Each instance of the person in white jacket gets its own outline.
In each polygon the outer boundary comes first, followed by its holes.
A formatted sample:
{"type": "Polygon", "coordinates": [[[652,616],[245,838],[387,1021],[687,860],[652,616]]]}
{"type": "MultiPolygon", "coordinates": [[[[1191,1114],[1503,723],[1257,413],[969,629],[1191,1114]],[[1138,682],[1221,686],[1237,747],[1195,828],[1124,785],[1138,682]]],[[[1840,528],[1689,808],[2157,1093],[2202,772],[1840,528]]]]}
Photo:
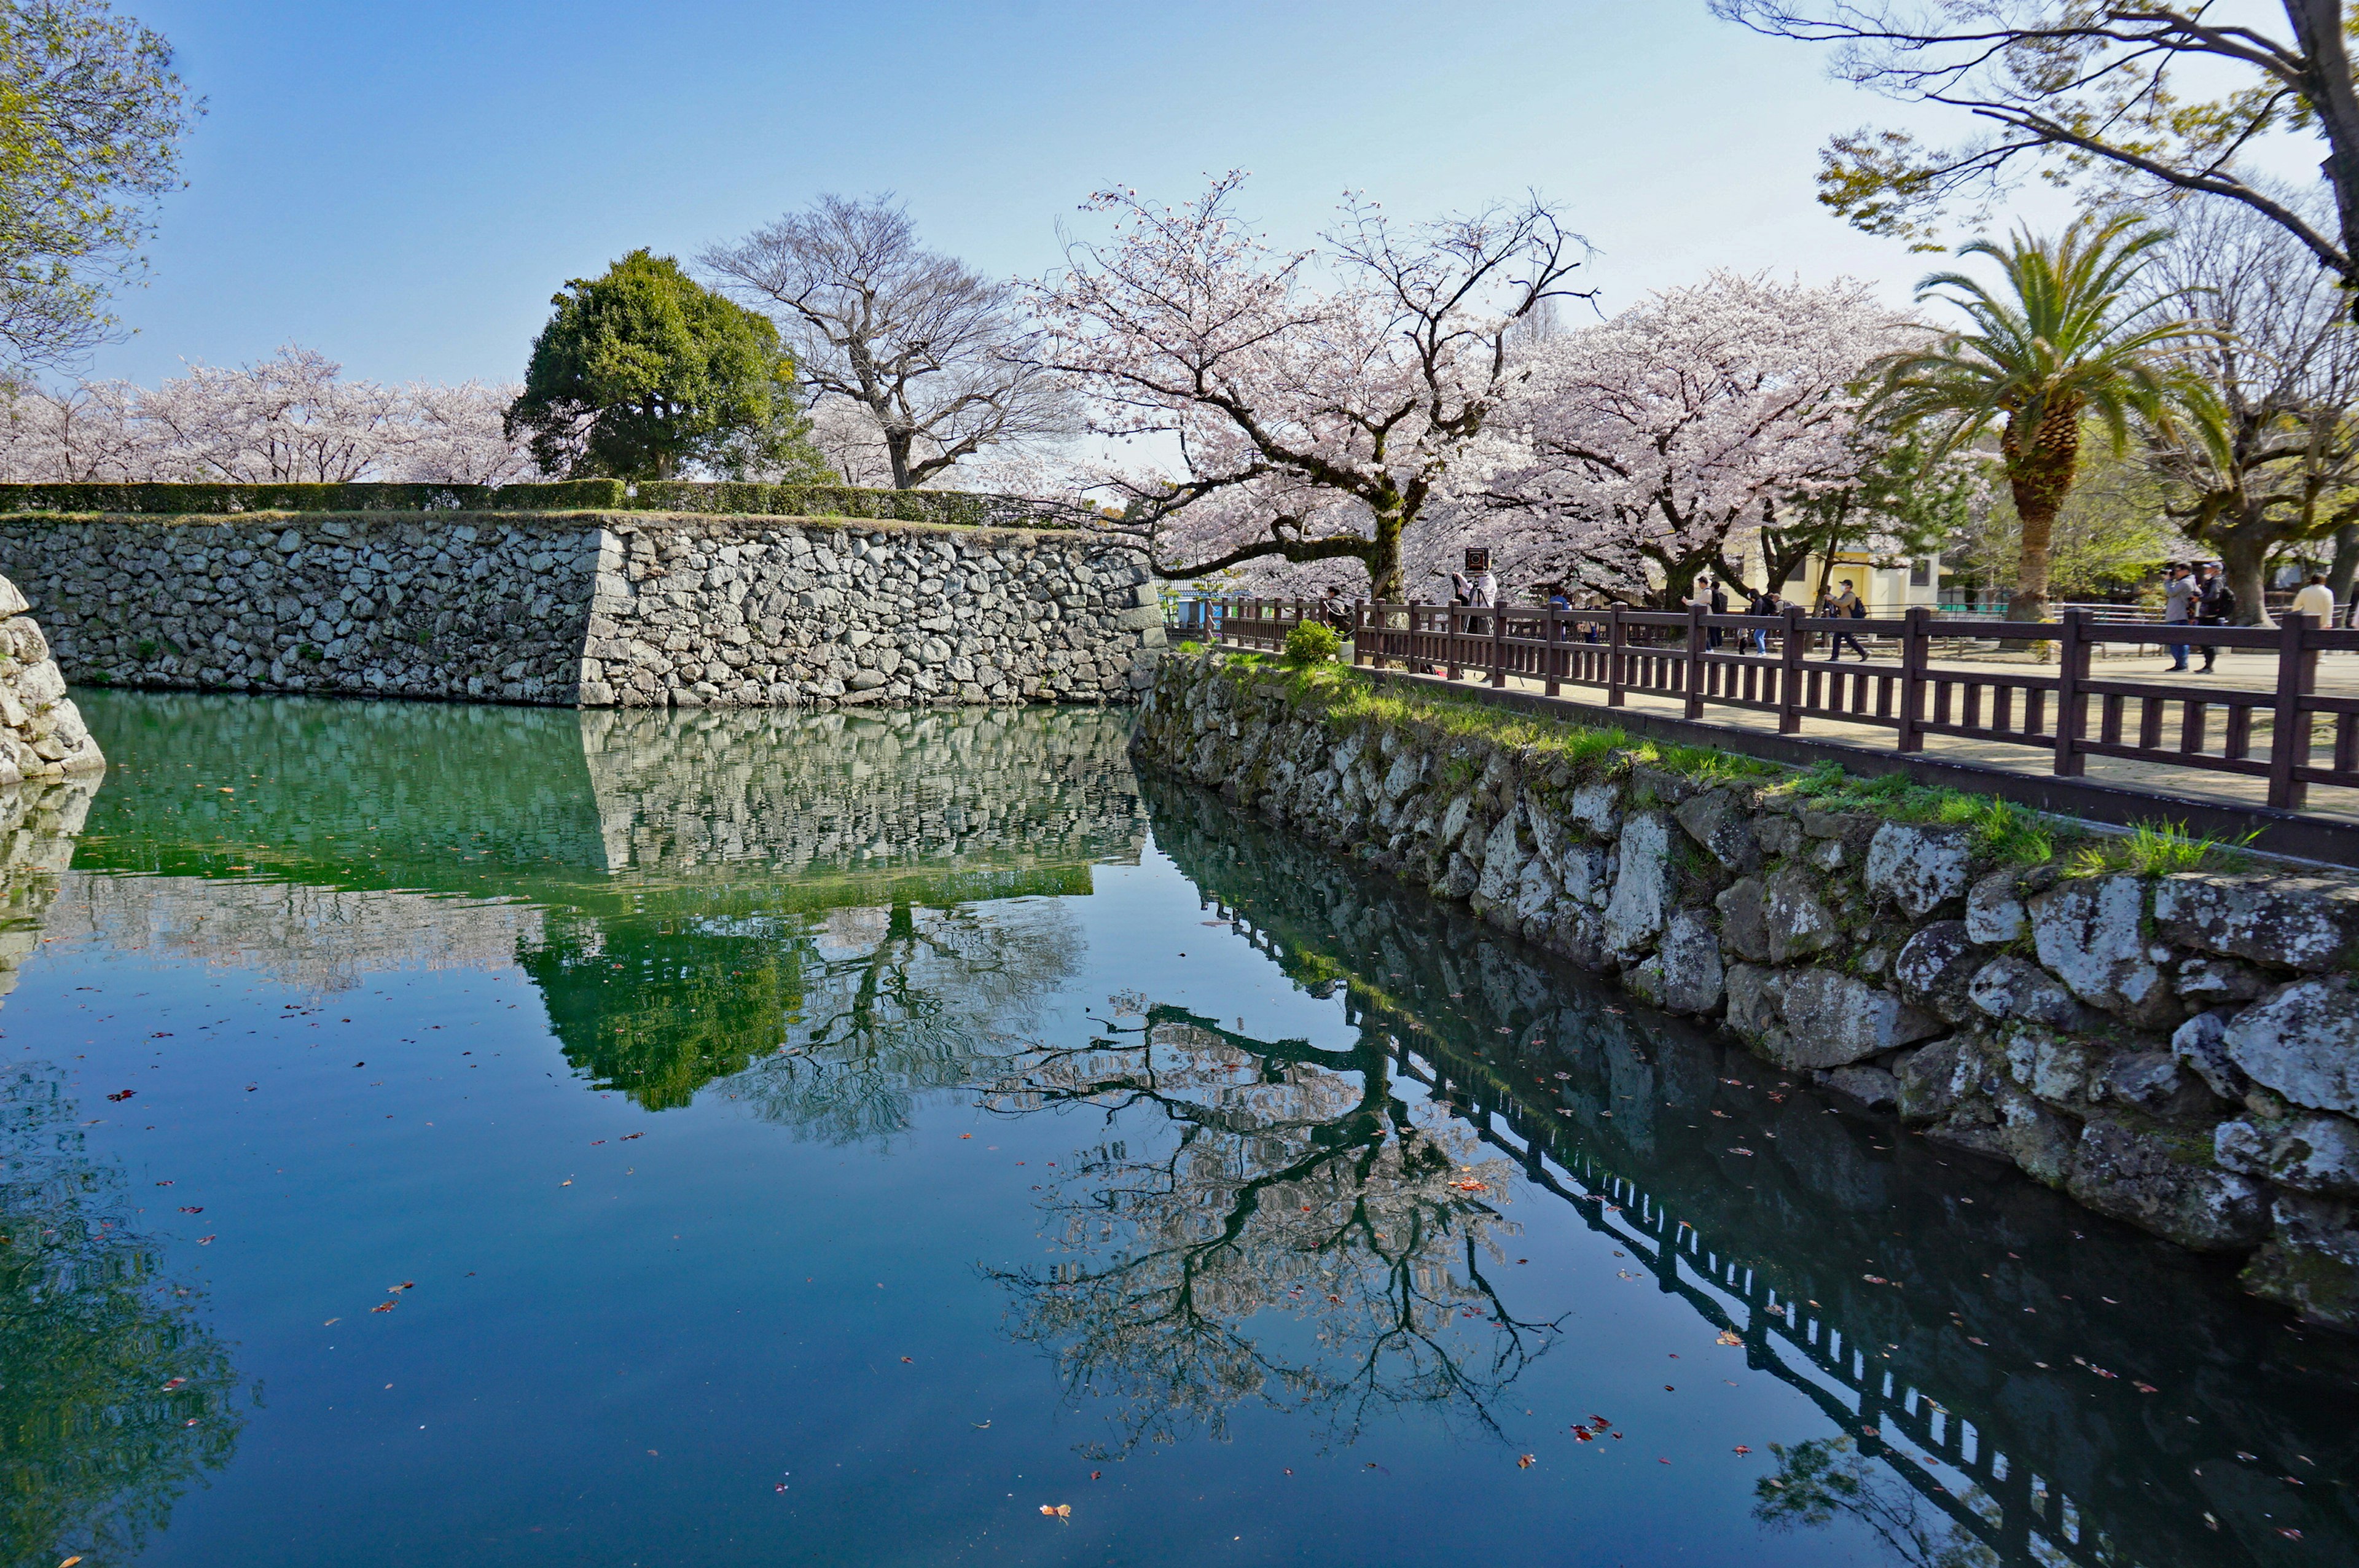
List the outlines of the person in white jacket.
{"type": "Polygon", "coordinates": [[[2314,573],[2295,595],[2290,607],[2291,612],[2308,614],[2313,618],[2312,624],[2317,627],[2332,627],[2334,623],[2334,598],[2324,575],[2314,573]]]}

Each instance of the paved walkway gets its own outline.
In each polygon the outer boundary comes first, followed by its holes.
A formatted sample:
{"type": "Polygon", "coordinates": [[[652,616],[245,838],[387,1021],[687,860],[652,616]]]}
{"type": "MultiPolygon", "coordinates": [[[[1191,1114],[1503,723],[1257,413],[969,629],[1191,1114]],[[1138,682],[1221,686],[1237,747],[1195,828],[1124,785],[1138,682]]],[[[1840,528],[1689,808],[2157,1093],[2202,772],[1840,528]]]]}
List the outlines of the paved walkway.
{"type": "MultiPolygon", "coordinates": [[[[2267,804],[2266,779],[2106,757],[2088,757],[2084,775],[2089,781],[2157,793],[2158,816],[2167,816],[2170,798],[2254,807],[2267,804]]],[[[2214,691],[2272,694],[2277,663],[2274,652],[2222,651],[2214,675],[2178,674],[2158,651],[2143,657],[2114,656],[2093,663],[2093,677],[2191,696],[2214,691]]],[[[2053,756],[2049,749],[1938,735],[1925,737],[1924,755],[2018,774],[2051,774],[2053,756]]],[[[1896,737],[1892,728],[1809,717],[1804,719],[1801,737],[1841,742],[1874,752],[1894,754],[1896,737]]],[[[2359,654],[2329,653],[2320,656],[2315,690],[2359,696],[2359,654]]],[[[2312,784],[2304,812],[2359,821],[2359,790],[2312,784]]],[[[1777,715],[1707,704],[1703,721],[1734,730],[1776,734],[1777,715]]],[[[1625,702],[1627,710],[1678,718],[1685,716],[1683,697],[1630,689],[1625,702]]],[[[1978,654],[1930,661],[1928,668],[1969,673],[1994,664],[2034,665],[2029,654],[1978,654]]],[[[2251,756],[2266,760],[2270,725],[2266,710],[2254,715],[2251,756]]],[[[1566,684],[1560,696],[1603,708],[1604,688],[1566,684]]],[[[2332,736],[2322,722],[2316,727],[2311,756],[2324,762],[2332,736]]],[[[1888,653],[1870,660],[1866,668],[1897,669],[1897,659],[1888,653]]],[[[1516,676],[1510,688],[1540,693],[1544,683],[1516,676]]],[[[2178,713],[2169,714],[2167,734],[2177,735],[2178,713]]],[[[2220,719],[2212,717],[2215,748],[2220,719]]]]}

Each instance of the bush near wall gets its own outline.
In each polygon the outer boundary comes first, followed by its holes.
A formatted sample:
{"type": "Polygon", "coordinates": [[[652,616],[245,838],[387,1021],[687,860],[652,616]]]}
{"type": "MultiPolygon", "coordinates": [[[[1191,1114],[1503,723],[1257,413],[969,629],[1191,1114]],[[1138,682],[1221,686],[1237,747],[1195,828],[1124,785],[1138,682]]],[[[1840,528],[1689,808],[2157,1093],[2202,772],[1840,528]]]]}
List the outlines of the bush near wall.
{"type": "Polygon", "coordinates": [[[733,482],[583,481],[498,486],[400,483],[299,484],[0,484],[0,513],[30,513],[195,515],[267,512],[568,511],[627,510],[724,514],[833,516],[981,526],[1061,528],[1072,524],[1038,504],[1015,498],[955,492],[874,490],[845,486],[799,486],[733,482]]]}

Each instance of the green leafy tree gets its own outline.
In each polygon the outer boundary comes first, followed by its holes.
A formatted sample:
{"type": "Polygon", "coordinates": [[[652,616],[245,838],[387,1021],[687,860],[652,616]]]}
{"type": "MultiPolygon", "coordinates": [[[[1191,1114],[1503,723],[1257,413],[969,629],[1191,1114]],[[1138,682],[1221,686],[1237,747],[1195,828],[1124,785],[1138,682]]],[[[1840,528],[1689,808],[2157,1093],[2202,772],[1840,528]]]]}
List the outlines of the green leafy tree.
{"type": "Polygon", "coordinates": [[[2359,106],[2349,43],[2359,24],[2343,0],[2280,0],[2284,26],[2271,27],[2261,5],[2229,7],[2210,0],[1710,0],[1714,13],[1768,35],[1833,45],[1832,74],[1900,103],[1933,104],[1964,112],[1983,131],[1948,146],[1928,146],[1908,131],[1865,127],[1832,139],[1822,155],[1820,200],[1868,232],[1903,236],[1929,248],[1941,211],[1963,204],[1978,219],[2027,171],[2104,199],[2156,189],[2226,198],[2279,225],[2351,289],[2359,288],[2359,106]],[[2314,137],[2320,170],[2334,199],[2332,219],[2309,212],[2243,161],[2247,149],[2275,135],[2314,137]]]}
{"type": "MultiPolygon", "coordinates": [[[[1812,493],[1782,508],[1766,507],[1758,539],[1769,586],[1781,590],[1815,554],[1821,563],[1815,598],[1823,599],[1837,556],[1862,549],[1879,558],[1920,556],[1943,548],[1950,538],[1967,528],[1986,486],[1978,463],[1966,454],[1945,450],[1920,430],[1897,432],[1872,421],[1856,427],[1853,443],[1863,449],[1849,482],[1812,493]]],[[[1723,555],[1721,568],[1729,583],[1745,581],[1743,573],[1723,555]]]]}
{"type": "Polygon", "coordinates": [[[795,368],[772,321],[695,284],[674,261],[642,249],[625,256],[596,279],[573,279],[551,299],[556,311],[535,342],[522,391],[506,416],[510,438],[525,434],[542,470],[576,478],[671,479],[692,468],[736,478],[823,481],[830,470],[807,438],[808,426],[793,402],[795,368]]]}
{"type": "MultiPolygon", "coordinates": [[[[2190,546],[2167,514],[2170,490],[2147,455],[2135,451],[2117,454],[2084,432],[2082,466],[2072,489],[2050,525],[2050,590],[2060,601],[2116,601],[2126,592],[2157,587],[2161,568],[2170,559],[2189,557],[2190,546]]],[[[1944,553],[1977,583],[2007,583],[2013,577],[2020,551],[2020,520],[2003,485],[1995,485],[1990,505],[1974,509],[1944,545],[1944,553]]]]}
{"type": "Polygon", "coordinates": [[[2149,299],[2125,299],[2169,232],[2128,215],[2102,220],[2083,215],[2055,240],[2038,240],[2021,231],[2006,244],[1977,239],[1957,254],[1989,257],[2004,268],[2004,284],[1995,289],[1964,272],[1933,273],[1919,284],[1918,299],[1940,298],[1965,312],[1972,329],[1886,358],[1877,411],[1897,427],[1923,426],[1937,432],[1944,449],[1964,445],[1998,425],[2002,467],[2020,527],[2018,555],[2007,616],[2018,622],[2049,618],[2052,531],[2078,472],[2084,427],[2093,422],[2118,452],[2126,447],[2134,418],[2167,430],[2177,408],[2201,402],[2205,395],[2163,352],[2203,330],[2149,299]]]}
{"type": "Polygon", "coordinates": [[[166,39],[96,0],[0,0],[0,351],[15,372],[68,362],[114,334],[116,320],[104,306],[111,286],[140,272],[138,248],[153,229],[153,200],[178,185],[178,145],[201,105],[186,97],[166,39]]]}

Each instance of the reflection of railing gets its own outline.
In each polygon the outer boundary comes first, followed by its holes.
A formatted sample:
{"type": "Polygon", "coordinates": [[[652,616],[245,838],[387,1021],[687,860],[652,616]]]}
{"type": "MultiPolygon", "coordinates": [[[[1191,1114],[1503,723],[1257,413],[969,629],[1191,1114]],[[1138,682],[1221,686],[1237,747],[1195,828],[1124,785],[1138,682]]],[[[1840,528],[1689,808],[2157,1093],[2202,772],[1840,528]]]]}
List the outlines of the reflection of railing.
{"type": "MultiPolygon", "coordinates": [[[[2061,1490],[1989,1444],[1936,1398],[1889,1372],[1876,1373],[1868,1357],[1872,1341],[1847,1335],[1800,1298],[1780,1298],[1762,1271],[1712,1248],[1701,1231],[1583,1151],[1561,1152],[1559,1129],[1525,1119],[1512,1097],[1501,1108],[1507,1133],[1494,1126],[1492,1113],[1470,1103],[1459,1109],[1482,1138],[1522,1163],[1529,1181],[1572,1202],[1593,1228],[1612,1236],[1652,1269],[1664,1293],[1682,1296],[1714,1325],[1743,1337],[1748,1368],[1771,1374],[1803,1392],[1854,1438],[1864,1454],[1883,1459],[1909,1486],[2011,1564],[2046,1564],[2056,1556],[2093,1568],[2121,1568],[2123,1560],[2083,1520],[2082,1513],[2061,1490]],[[1932,1463],[1947,1465],[1990,1501],[1987,1511],[1942,1484],[1930,1469],[1932,1463]],[[1916,1449],[1889,1441],[1896,1428],[1916,1449]],[[1696,1282],[1681,1278],[1682,1261],[1696,1282]]],[[[1399,1051],[1399,1069],[1445,1098],[1449,1087],[1437,1066],[1430,1075],[1414,1065],[1405,1044],[1399,1051]]]]}
{"type": "MultiPolygon", "coordinates": [[[[2060,1487],[1988,1443],[1944,1401],[1903,1377],[1877,1369],[1874,1341],[1843,1330],[1805,1295],[1784,1295],[1771,1285],[1769,1269],[1721,1250],[1706,1234],[1634,1181],[1572,1142],[1560,1122],[1532,1114],[1506,1086],[1451,1079],[1447,1057],[1419,1022],[1390,1008],[1371,1008],[1368,994],[1353,986],[1344,994],[1345,1021],[1364,1033],[1379,1030],[1393,1042],[1396,1067],[1517,1163],[1534,1185],[1567,1199],[1594,1230],[1610,1236],[1648,1267],[1663,1293],[1679,1295],[1715,1326],[1742,1338],[1748,1368],[1777,1377],[1810,1399],[1855,1443],[1861,1454],[1882,1460],[1905,1484],[2014,1568],[2048,1568],[2060,1560],[2095,1568],[2123,1568],[2125,1561],[2060,1487]],[[1945,1486],[1933,1466],[1945,1465],[1958,1476],[1959,1488],[1945,1486]]],[[[1249,943],[1278,961],[1287,957],[1277,938],[1223,903],[1217,910],[1249,943]]]]}
{"type": "Polygon", "coordinates": [[[2093,676],[2091,655],[2100,645],[2152,643],[2155,628],[2097,619],[2076,608],[2055,623],[1942,620],[1919,606],[1899,619],[1811,618],[1790,607],[1779,618],[1678,612],[1357,602],[1340,608],[1306,600],[1232,600],[1218,624],[1218,640],[1244,648],[1276,649],[1300,621],[1347,617],[1354,664],[1440,671],[1453,680],[1473,675],[1503,688],[1513,676],[1540,683],[1549,697],[1569,685],[1603,690],[1606,707],[1623,706],[1631,691],[1682,699],[1686,719],[1703,720],[1709,707],[1776,714],[1779,734],[1799,734],[1810,719],[1892,730],[1897,752],[1919,753],[1932,734],[2049,752],[2057,777],[2082,777],[2091,755],[2265,779],[2269,806],[2299,810],[2311,784],[2359,788],[2359,698],[2314,690],[2320,653],[2359,650],[2359,632],[2322,629],[2294,614],[2274,628],[2187,625],[2169,629],[2173,643],[2275,654],[2269,690],[2141,683],[2093,676]],[[2055,670],[2015,665],[1934,665],[1935,643],[1960,638],[2055,643],[2060,651],[2055,670]],[[1861,639],[1891,644],[1892,661],[1869,660],[1861,639]],[[2313,735],[2322,726],[2332,740],[2326,759],[2313,757],[2313,735]],[[1847,643],[1860,657],[1844,663],[1847,643]]]}

